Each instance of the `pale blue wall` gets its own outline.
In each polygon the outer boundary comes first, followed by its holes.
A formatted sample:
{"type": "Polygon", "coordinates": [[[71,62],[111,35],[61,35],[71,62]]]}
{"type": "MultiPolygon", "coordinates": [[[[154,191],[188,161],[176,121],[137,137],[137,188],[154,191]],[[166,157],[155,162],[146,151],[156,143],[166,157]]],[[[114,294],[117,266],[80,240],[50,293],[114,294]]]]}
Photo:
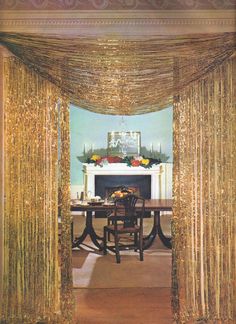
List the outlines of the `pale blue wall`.
{"type": "Polygon", "coordinates": [[[111,131],[141,131],[141,145],[150,148],[151,144],[153,144],[153,149],[158,150],[158,144],[161,143],[162,152],[169,156],[170,156],[168,162],[173,162],[172,145],[172,107],[156,112],[143,115],[133,116],[124,116],[124,124],[121,123],[122,117],[120,116],[105,115],[93,113],[71,105],[70,112],[71,142],[71,185],[78,185],[83,184],[82,169],[82,165],[76,157],[83,154],[84,144],[88,150],[93,144],[93,148],[107,148],[107,133],[111,131]]]}

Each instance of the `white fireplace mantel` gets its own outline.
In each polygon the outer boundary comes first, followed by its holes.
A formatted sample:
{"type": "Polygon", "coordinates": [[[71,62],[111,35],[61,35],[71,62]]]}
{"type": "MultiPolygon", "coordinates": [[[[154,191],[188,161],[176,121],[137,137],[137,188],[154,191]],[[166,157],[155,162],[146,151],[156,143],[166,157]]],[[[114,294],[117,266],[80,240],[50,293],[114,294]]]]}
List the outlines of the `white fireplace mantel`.
{"type": "Polygon", "coordinates": [[[113,163],[102,166],[95,166],[94,164],[90,164],[85,163],[83,164],[84,180],[84,188],[86,193],[90,192],[93,197],[95,194],[95,176],[98,175],[151,175],[151,198],[153,199],[168,198],[172,197],[166,197],[166,192],[172,191],[167,189],[168,184],[171,186],[172,181],[171,179],[170,184],[166,183],[167,177],[169,182],[172,177],[172,164],[168,163],[162,163],[158,165],[153,165],[151,169],[146,169],[140,166],[138,167],[130,167],[123,163],[113,163]],[[167,170],[170,170],[171,174],[171,177],[166,174],[167,170]]]}

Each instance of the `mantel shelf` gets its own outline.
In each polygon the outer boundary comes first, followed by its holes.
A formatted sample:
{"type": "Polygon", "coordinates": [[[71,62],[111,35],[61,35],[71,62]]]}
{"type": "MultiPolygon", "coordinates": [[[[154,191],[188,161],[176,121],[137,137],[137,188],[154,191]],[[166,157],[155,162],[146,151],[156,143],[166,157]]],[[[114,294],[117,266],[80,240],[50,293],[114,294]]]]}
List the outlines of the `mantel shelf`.
{"type": "Polygon", "coordinates": [[[96,173],[103,174],[132,174],[136,173],[141,174],[145,174],[158,173],[162,172],[162,167],[163,163],[156,165],[154,165],[150,168],[145,168],[141,166],[136,167],[130,166],[129,166],[125,163],[112,163],[102,166],[92,164],[84,163],[83,166],[83,172],[87,173],[91,173],[98,174],[96,173]]]}

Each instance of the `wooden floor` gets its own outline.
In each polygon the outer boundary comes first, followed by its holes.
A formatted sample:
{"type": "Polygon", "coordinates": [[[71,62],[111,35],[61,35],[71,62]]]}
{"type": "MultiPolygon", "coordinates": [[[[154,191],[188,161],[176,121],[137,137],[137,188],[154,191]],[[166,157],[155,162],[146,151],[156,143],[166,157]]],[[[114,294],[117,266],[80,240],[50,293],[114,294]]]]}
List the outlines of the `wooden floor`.
{"type": "Polygon", "coordinates": [[[75,320],[75,324],[169,324],[174,323],[173,321],[170,304],[170,288],[114,288],[112,289],[75,289],[74,292],[76,301],[75,320]]]}

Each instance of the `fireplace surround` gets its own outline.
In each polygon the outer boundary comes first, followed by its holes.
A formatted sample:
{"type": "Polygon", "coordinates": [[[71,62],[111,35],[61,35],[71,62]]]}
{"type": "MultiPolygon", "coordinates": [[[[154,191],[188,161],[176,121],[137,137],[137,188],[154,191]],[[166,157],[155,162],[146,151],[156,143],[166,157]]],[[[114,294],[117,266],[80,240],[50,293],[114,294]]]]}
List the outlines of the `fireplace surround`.
{"type": "Polygon", "coordinates": [[[162,163],[158,165],[154,165],[149,170],[142,167],[130,167],[123,163],[112,163],[101,167],[91,164],[83,163],[84,183],[84,188],[85,192],[93,196],[98,195],[104,198],[106,186],[113,187],[120,185],[130,185],[135,187],[138,186],[140,190],[140,194],[146,199],[152,198],[153,199],[172,198],[172,163],[162,163]],[[106,182],[108,178],[108,184],[106,182]]]}

